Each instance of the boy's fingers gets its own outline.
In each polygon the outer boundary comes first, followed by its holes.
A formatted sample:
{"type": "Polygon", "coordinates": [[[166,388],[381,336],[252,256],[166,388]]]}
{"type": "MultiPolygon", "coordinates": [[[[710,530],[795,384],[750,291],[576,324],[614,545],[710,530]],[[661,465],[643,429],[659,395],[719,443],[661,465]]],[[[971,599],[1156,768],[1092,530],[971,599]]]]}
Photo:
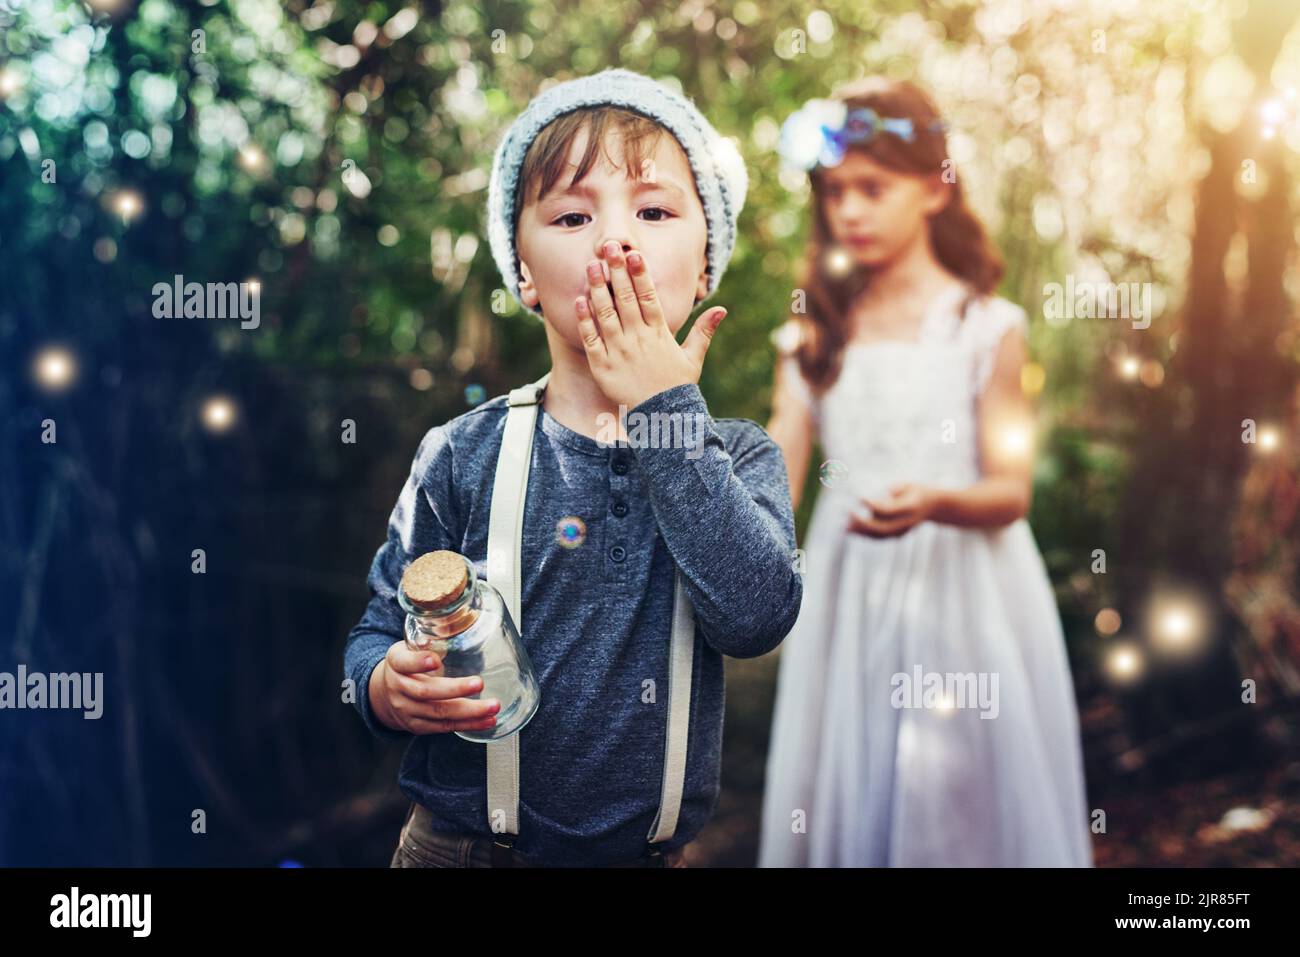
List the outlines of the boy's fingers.
{"type": "Polygon", "coordinates": [[[422,651],[411,648],[404,640],[391,645],[386,655],[387,665],[395,672],[406,675],[435,671],[441,668],[441,657],[434,651],[422,651]]]}
{"type": "Polygon", "coordinates": [[[599,261],[594,261],[594,270],[590,265],[588,270],[589,298],[595,314],[595,321],[601,336],[605,341],[607,348],[623,331],[619,316],[601,271],[599,261]]]}
{"type": "Polygon", "coordinates": [[[457,731],[485,730],[490,728],[496,723],[494,718],[470,721],[458,720],[430,720],[418,718],[412,718],[408,723],[413,734],[451,733],[457,731]]]}
{"type": "Polygon", "coordinates": [[[428,720],[480,720],[491,715],[496,715],[500,710],[499,699],[491,698],[482,700],[460,697],[433,701],[423,700],[411,700],[403,709],[408,717],[419,717],[428,720]]]}
{"type": "Polygon", "coordinates": [[[617,244],[611,244],[603,251],[609,270],[613,301],[624,330],[634,329],[634,325],[644,322],[641,313],[638,292],[629,274],[624,252],[617,244]]]}
{"type": "Polygon", "coordinates": [[[588,302],[585,296],[575,300],[575,312],[578,318],[578,331],[589,356],[603,356],[607,354],[604,342],[597,327],[588,302]]]}
{"type": "Polygon", "coordinates": [[[499,698],[480,700],[460,697],[451,699],[432,701],[405,699],[396,710],[407,727],[413,728],[421,721],[433,726],[445,725],[439,730],[450,731],[466,726],[475,727],[490,727],[496,722],[500,709],[499,698]]]}
{"type": "Polygon", "coordinates": [[[642,319],[648,326],[665,325],[666,321],[654,285],[643,256],[637,250],[631,250],[627,256],[628,269],[639,302],[642,319]]]}
{"type": "Polygon", "coordinates": [[[405,695],[413,699],[425,701],[438,701],[469,696],[480,692],[483,687],[482,677],[477,675],[453,678],[426,675],[398,675],[398,684],[405,695]]]}
{"type": "Polygon", "coordinates": [[[699,366],[703,365],[704,359],[718,326],[726,314],[726,309],[722,307],[715,307],[704,314],[696,321],[682,348],[699,366]]]}

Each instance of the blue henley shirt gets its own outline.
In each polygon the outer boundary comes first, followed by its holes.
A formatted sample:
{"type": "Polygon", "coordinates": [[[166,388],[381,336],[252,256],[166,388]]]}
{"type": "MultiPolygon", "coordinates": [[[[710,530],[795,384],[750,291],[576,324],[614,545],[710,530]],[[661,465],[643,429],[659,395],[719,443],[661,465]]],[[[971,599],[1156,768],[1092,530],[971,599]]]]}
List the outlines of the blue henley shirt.
{"type": "MultiPolygon", "coordinates": [[[[694,839],[717,807],[725,695],[722,655],[748,659],[772,651],[794,626],[803,596],[784,455],[760,425],[744,418],[712,419],[697,384],[682,384],[652,396],[630,413],[703,414],[704,449],[605,445],[567,427],[539,406],[524,508],[520,631],[540,685],[540,708],[520,734],[519,852],[542,865],[601,865],[642,855],[660,801],[666,730],[674,566],[680,569],[697,621],[682,812],[670,849],[694,839]],[[568,548],[557,542],[556,525],[568,516],[580,518],[586,529],[583,544],[568,548]],[[653,702],[645,692],[646,679],[654,679],[653,702]]],[[[431,811],[434,829],[492,835],[486,807],[486,746],[448,733],[416,735],[382,725],[370,709],[369,677],[392,643],[403,640],[404,614],[395,598],[402,572],[411,561],[430,550],[450,549],[466,556],[485,579],[489,508],[508,406],[503,394],[426,433],[369,572],[371,600],[346,642],[343,672],[357,684],[356,706],[369,731],[383,740],[408,742],[399,773],[399,790],[431,811]]]]}

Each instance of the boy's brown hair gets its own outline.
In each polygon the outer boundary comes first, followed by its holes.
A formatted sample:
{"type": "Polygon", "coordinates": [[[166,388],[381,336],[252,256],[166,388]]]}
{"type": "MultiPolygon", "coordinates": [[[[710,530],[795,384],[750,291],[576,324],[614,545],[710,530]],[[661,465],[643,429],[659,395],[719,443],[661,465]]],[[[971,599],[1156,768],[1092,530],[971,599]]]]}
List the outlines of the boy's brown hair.
{"type": "Polygon", "coordinates": [[[520,187],[515,193],[513,220],[517,229],[522,209],[527,197],[541,202],[557,184],[566,171],[568,155],[579,133],[585,129],[589,132],[586,145],[572,179],[573,184],[581,181],[593,167],[598,153],[603,151],[611,167],[615,163],[605,147],[607,133],[615,131],[621,135],[626,176],[634,180],[647,172],[646,165],[663,135],[667,134],[675,145],[680,146],[668,131],[657,122],[630,109],[608,105],[577,109],[559,116],[539,132],[526,153],[520,171],[520,187]]]}

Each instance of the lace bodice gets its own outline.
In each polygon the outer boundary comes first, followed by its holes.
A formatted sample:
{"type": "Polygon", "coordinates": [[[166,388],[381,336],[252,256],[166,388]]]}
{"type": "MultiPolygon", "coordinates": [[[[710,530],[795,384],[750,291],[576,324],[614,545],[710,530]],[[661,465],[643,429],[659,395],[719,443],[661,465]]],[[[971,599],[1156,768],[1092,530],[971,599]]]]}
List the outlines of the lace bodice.
{"type": "Polygon", "coordinates": [[[939,296],[927,312],[916,342],[885,340],[847,345],[840,375],[823,397],[817,398],[803,378],[793,354],[798,332],[788,322],[772,336],[796,398],[810,406],[826,462],[843,463],[829,487],[860,495],[883,494],[891,484],[907,481],[957,489],[979,478],[978,448],[976,434],[976,400],[988,384],[999,345],[1008,330],[1028,330],[1024,309],[1000,297],[972,298],[963,319],[957,310],[965,298],[964,289],[954,288],[939,296]]]}

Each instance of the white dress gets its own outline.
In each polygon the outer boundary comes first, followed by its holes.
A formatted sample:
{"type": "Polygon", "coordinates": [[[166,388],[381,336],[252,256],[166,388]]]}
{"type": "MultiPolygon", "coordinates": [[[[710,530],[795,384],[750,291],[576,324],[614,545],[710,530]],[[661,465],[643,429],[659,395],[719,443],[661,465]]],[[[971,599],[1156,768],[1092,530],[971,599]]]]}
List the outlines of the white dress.
{"type": "Polygon", "coordinates": [[[987,382],[1002,336],[1026,325],[1024,310],[1002,298],[975,299],[960,319],[961,290],[949,290],[932,303],[916,342],[877,342],[848,346],[841,375],[820,401],[815,400],[791,355],[781,357],[813,411],[826,458],[842,463],[829,488],[822,484],[806,539],[803,599],[799,619],[779,650],[779,673],[763,805],[759,866],[1093,866],[1077,710],[1060,620],[1042,557],[1024,518],[997,529],[970,529],[924,521],[901,536],[877,539],[844,528],[861,495],[881,495],[901,481],[960,489],[979,479],[974,400],[987,382]]]}

